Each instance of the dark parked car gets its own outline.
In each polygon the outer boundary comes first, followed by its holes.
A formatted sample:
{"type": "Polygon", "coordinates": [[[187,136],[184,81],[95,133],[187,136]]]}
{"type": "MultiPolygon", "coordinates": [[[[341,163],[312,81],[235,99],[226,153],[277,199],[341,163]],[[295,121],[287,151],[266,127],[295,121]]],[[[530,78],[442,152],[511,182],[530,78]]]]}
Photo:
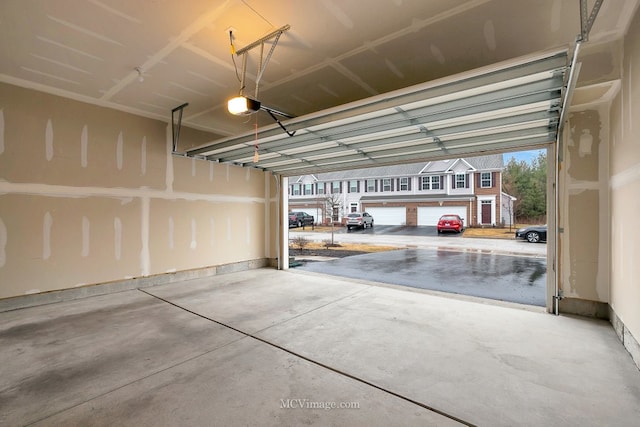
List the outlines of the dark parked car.
{"type": "Polygon", "coordinates": [[[350,230],[353,228],[360,227],[365,228],[374,226],[374,220],[372,216],[366,212],[358,213],[359,212],[348,213],[347,220],[347,229],[350,230]]]}
{"type": "Polygon", "coordinates": [[[314,216],[310,215],[305,212],[289,212],[289,227],[299,227],[309,225],[313,225],[315,221],[314,220],[314,216]]]}
{"type": "Polygon", "coordinates": [[[547,238],[547,225],[537,225],[518,229],[515,234],[516,238],[526,239],[527,241],[531,243],[546,242],[547,238]]]}
{"type": "Polygon", "coordinates": [[[437,224],[437,230],[439,234],[446,230],[449,231],[453,231],[459,233],[463,231],[464,227],[463,219],[459,215],[453,214],[448,214],[440,217],[440,218],[437,224]]]}

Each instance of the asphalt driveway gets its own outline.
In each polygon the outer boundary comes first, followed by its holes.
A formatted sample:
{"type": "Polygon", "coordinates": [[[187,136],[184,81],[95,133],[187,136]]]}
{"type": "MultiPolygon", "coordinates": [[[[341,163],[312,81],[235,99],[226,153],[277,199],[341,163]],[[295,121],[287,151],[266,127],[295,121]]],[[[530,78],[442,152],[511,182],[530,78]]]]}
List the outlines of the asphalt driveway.
{"type": "MultiPolygon", "coordinates": [[[[392,235],[415,236],[431,236],[454,237],[461,237],[465,233],[445,232],[440,235],[438,235],[436,226],[417,226],[395,225],[376,225],[372,228],[354,228],[349,230],[345,227],[337,227],[334,232],[336,234],[348,234],[368,236],[369,235],[392,235]]],[[[308,231],[310,227],[305,227],[304,230],[302,228],[295,230],[298,231],[308,231]]]]}
{"type": "Polygon", "coordinates": [[[546,272],[546,260],[543,258],[445,250],[421,249],[405,249],[400,250],[359,255],[323,262],[308,262],[296,269],[302,270],[392,284],[493,299],[530,305],[545,306],[546,272]]]}

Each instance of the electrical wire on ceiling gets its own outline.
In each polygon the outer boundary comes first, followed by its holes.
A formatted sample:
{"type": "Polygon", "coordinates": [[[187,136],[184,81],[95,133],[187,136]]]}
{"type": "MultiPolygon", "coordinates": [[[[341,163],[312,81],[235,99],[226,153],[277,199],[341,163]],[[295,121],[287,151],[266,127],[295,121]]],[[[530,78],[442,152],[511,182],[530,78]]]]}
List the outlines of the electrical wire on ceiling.
{"type": "Polygon", "coordinates": [[[248,4],[246,0],[242,0],[243,3],[257,15],[267,23],[273,28],[275,28],[275,26],[267,19],[261,14],[257,11],[250,5],[248,4]]]}

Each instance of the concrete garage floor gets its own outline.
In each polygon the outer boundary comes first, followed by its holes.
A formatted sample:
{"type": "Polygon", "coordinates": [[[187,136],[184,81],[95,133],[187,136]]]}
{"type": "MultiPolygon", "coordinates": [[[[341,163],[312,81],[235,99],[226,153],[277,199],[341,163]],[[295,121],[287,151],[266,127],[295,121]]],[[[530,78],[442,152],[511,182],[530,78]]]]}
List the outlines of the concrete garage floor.
{"type": "Polygon", "coordinates": [[[637,426],[640,418],[640,373],[607,322],[562,316],[440,296],[406,288],[387,287],[311,273],[261,269],[0,313],[0,425],[149,425],[453,425],[563,425],[596,425],[637,426]],[[354,403],[358,409],[319,409],[332,403],[354,403]]]}

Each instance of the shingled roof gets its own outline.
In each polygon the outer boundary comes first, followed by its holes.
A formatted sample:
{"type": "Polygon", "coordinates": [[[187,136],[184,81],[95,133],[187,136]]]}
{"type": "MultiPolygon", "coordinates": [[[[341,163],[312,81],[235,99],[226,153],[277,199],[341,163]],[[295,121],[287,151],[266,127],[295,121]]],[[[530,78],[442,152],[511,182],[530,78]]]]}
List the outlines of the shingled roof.
{"type": "MultiPolygon", "coordinates": [[[[319,182],[333,181],[341,181],[359,179],[390,177],[396,177],[418,175],[426,167],[428,173],[436,173],[446,171],[457,159],[443,160],[431,162],[423,162],[397,165],[376,167],[363,169],[341,171],[313,174],[319,182]]],[[[498,154],[462,158],[476,170],[502,170],[504,167],[503,156],[498,154]]],[[[296,182],[301,176],[293,176],[288,178],[290,183],[296,182]]]]}

